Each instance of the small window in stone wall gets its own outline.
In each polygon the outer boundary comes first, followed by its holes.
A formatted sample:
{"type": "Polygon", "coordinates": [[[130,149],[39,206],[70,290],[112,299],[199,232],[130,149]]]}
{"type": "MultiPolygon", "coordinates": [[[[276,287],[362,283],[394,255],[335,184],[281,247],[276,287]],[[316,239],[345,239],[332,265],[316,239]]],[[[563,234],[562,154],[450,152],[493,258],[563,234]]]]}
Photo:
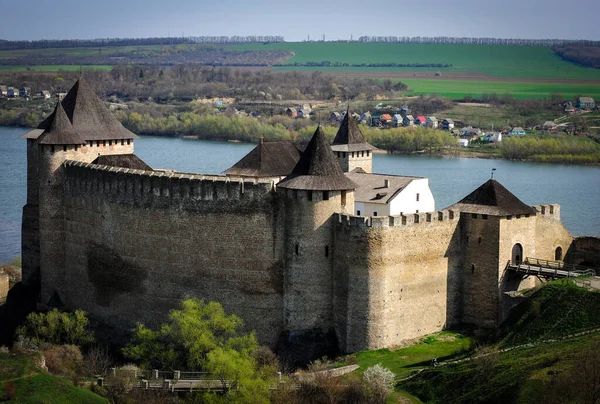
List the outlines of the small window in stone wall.
{"type": "Polygon", "coordinates": [[[562,259],[562,249],[560,246],[556,248],[555,253],[555,261],[561,261],[562,259]]]}
{"type": "Polygon", "coordinates": [[[104,146],[106,146],[106,142],[104,139],[102,142],[103,147],[104,146]]]}
{"type": "Polygon", "coordinates": [[[329,246],[326,245],[325,248],[325,257],[328,257],[329,255],[329,246]]]}
{"type": "Polygon", "coordinates": [[[329,200],[329,191],[323,191],[323,200],[329,200]]]}
{"type": "Polygon", "coordinates": [[[525,218],[527,218],[531,216],[529,214],[525,214],[525,218]]]}
{"type": "Polygon", "coordinates": [[[109,146],[112,146],[112,140],[109,140],[109,146]]]}
{"type": "Polygon", "coordinates": [[[470,216],[474,219],[477,219],[478,215],[477,214],[473,214],[470,216]]]}
{"type": "Polygon", "coordinates": [[[373,216],[377,216],[377,212],[373,212],[373,216]]]}
{"type": "Polygon", "coordinates": [[[482,240],[482,238],[480,237],[478,237],[478,244],[481,244],[482,240]]]}
{"type": "Polygon", "coordinates": [[[554,214],[554,209],[553,205],[550,205],[549,209],[550,213],[550,214],[554,214]]]}
{"type": "Polygon", "coordinates": [[[131,140],[129,138],[127,141],[127,145],[130,145],[131,140]]]}
{"type": "Polygon", "coordinates": [[[513,216],[509,215],[505,218],[508,220],[512,220],[512,217],[513,216]]]}
{"type": "Polygon", "coordinates": [[[475,265],[473,264],[471,264],[471,272],[474,273],[475,271],[475,265]]]}
{"type": "Polygon", "coordinates": [[[370,152],[368,149],[367,152],[367,156],[368,158],[370,152]]]}
{"type": "Polygon", "coordinates": [[[518,213],[516,216],[516,219],[520,219],[521,217],[520,213],[519,215],[518,213]]]}
{"type": "Polygon", "coordinates": [[[298,198],[298,191],[299,190],[295,189],[293,191],[293,197],[296,201],[298,198]]]}
{"type": "Polygon", "coordinates": [[[341,203],[342,205],[346,205],[346,193],[347,191],[343,190],[345,191],[341,191],[341,203]]]}
{"type": "Polygon", "coordinates": [[[65,151],[66,153],[67,149],[67,145],[64,145],[63,147],[63,151],[65,151]]]}
{"type": "Polygon", "coordinates": [[[51,152],[54,152],[55,150],[54,145],[52,145],[51,148],[51,152]]]}
{"type": "Polygon", "coordinates": [[[124,145],[124,139],[121,139],[121,145],[124,145]]]}
{"type": "Polygon", "coordinates": [[[295,243],[295,255],[297,255],[298,257],[299,253],[299,243],[295,243]]]}
{"type": "Polygon", "coordinates": [[[419,201],[420,199],[420,194],[418,193],[416,193],[416,201],[419,201]]]}
{"type": "Polygon", "coordinates": [[[487,220],[488,219],[488,215],[484,214],[482,214],[482,218],[483,220],[487,220]]]}
{"type": "Polygon", "coordinates": [[[357,216],[360,216],[361,215],[361,211],[359,210],[357,210],[356,213],[357,216]]]}
{"type": "Polygon", "coordinates": [[[310,201],[314,200],[313,199],[313,195],[312,190],[308,190],[310,191],[307,191],[307,199],[310,201]]]}

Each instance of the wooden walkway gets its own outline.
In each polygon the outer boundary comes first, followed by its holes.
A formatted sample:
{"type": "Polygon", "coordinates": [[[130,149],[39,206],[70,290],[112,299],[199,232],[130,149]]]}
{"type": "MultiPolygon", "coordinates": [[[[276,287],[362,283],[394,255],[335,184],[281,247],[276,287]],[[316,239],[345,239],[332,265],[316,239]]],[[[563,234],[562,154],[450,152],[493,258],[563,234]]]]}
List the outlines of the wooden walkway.
{"type": "Polygon", "coordinates": [[[507,261],[506,270],[511,270],[520,274],[539,276],[555,279],[560,278],[574,278],[582,276],[595,276],[600,274],[600,269],[577,265],[569,264],[559,261],[549,261],[536,258],[528,257],[522,262],[507,261]]]}

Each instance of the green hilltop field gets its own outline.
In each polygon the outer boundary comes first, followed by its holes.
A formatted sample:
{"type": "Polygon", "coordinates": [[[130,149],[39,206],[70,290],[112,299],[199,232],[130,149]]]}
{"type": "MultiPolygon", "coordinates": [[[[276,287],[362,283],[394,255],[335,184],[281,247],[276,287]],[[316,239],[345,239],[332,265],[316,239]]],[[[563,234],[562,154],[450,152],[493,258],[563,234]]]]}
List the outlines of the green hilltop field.
{"type": "MultiPolygon", "coordinates": [[[[238,45],[229,47],[238,50],[254,49],[277,50],[292,50],[296,55],[288,60],[288,64],[326,61],[352,64],[387,63],[433,63],[452,64],[447,68],[418,68],[438,71],[477,72],[498,77],[509,78],[542,78],[600,80],[600,70],[582,67],[563,60],[552,52],[549,47],[488,45],[442,44],[365,43],[307,42],[300,43],[285,43],[238,45]]],[[[384,68],[388,70],[415,71],[415,68],[384,68]]],[[[340,67],[341,70],[361,70],[373,68],[356,68],[340,67]]]]}

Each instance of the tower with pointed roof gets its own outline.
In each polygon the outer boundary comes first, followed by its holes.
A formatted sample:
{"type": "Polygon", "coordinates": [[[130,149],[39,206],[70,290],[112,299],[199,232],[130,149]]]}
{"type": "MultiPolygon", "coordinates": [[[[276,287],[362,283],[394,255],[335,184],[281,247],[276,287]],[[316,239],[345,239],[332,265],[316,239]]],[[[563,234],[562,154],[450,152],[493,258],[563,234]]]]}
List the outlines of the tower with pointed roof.
{"type": "Polygon", "coordinates": [[[285,218],[284,229],[284,324],[286,331],[308,330],[333,327],[333,264],[334,260],[333,215],[339,212],[353,212],[355,184],[344,175],[329,145],[320,125],[292,172],[276,186],[281,196],[285,218]]]}
{"type": "Polygon", "coordinates": [[[61,302],[65,297],[60,295],[60,285],[65,282],[65,224],[63,209],[64,186],[63,175],[63,163],[67,160],[80,161],[90,163],[102,155],[133,155],[133,140],[138,137],[123,127],[95,94],[88,83],[81,77],[74,85],[62,101],[57,104],[54,111],[38,127],[23,135],[27,142],[27,202],[23,211],[22,238],[23,279],[25,284],[36,284],[44,277],[41,293],[41,302],[46,303],[52,298],[61,302]],[[42,266],[40,262],[40,256],[45,258],[42,266]]]}
{"type": "Polygon", "coordinates": [[[372,173],[372,151],[377,149],[366,141],[356,121],[348,110],[345,115],[331,147],[344,172],[349,172],[359,167],[367,173],[372,173]]]}
{"type": "MultiPolygon", "coordinates": [[[[462,249],[461,255],[463,272],[463,293],[461,297],[462,321],[484,327],[496,327],[504,318],[506,313],[503,313],[503,291],[507,290],[506,284],[510,279],[505,269],[508,260],[522,261],[527,256],[537,257],[536,241],[539,237],[536,231],[536,209],[524,203],[495,179],[490,179],[459,201],[448,208],[460,212],[460,230],[462,249]]],[[[519,280],[519,288],[527,288],[535,286],[535,277],[519,280]]]]}

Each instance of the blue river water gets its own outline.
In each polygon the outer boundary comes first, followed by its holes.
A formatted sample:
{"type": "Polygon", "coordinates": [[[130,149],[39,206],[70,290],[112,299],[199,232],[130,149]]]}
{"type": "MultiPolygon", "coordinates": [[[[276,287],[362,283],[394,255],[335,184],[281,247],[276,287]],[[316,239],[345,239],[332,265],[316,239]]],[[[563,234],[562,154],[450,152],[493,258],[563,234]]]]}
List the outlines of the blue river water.
{"type": "MultiPolygon", "coordinates": [[[[401,175],[427,177],[436,201],[436,209],[441,209],[459,200],[490,178],[491,172],[495,168],[494,177],[524,202],[531,205],[550,203],[560,203],[563,223],[573,235],[600,236],[600,167],[576,166],[463,158],[374,154],[373,172],[401,175]]],[[[234,164],[255,146],[250,144],[189,140],[158,137],[144,137],[135,141],[135,153],[153,168],[166,168],[191,173],[218,174],[234,164]]],[[[22,128],[0,127],[0,263],[9,261],[20,255],[21,220],[22,208],[26,200],[26,141],[18,137],[28,130],[22,128]]]]}

